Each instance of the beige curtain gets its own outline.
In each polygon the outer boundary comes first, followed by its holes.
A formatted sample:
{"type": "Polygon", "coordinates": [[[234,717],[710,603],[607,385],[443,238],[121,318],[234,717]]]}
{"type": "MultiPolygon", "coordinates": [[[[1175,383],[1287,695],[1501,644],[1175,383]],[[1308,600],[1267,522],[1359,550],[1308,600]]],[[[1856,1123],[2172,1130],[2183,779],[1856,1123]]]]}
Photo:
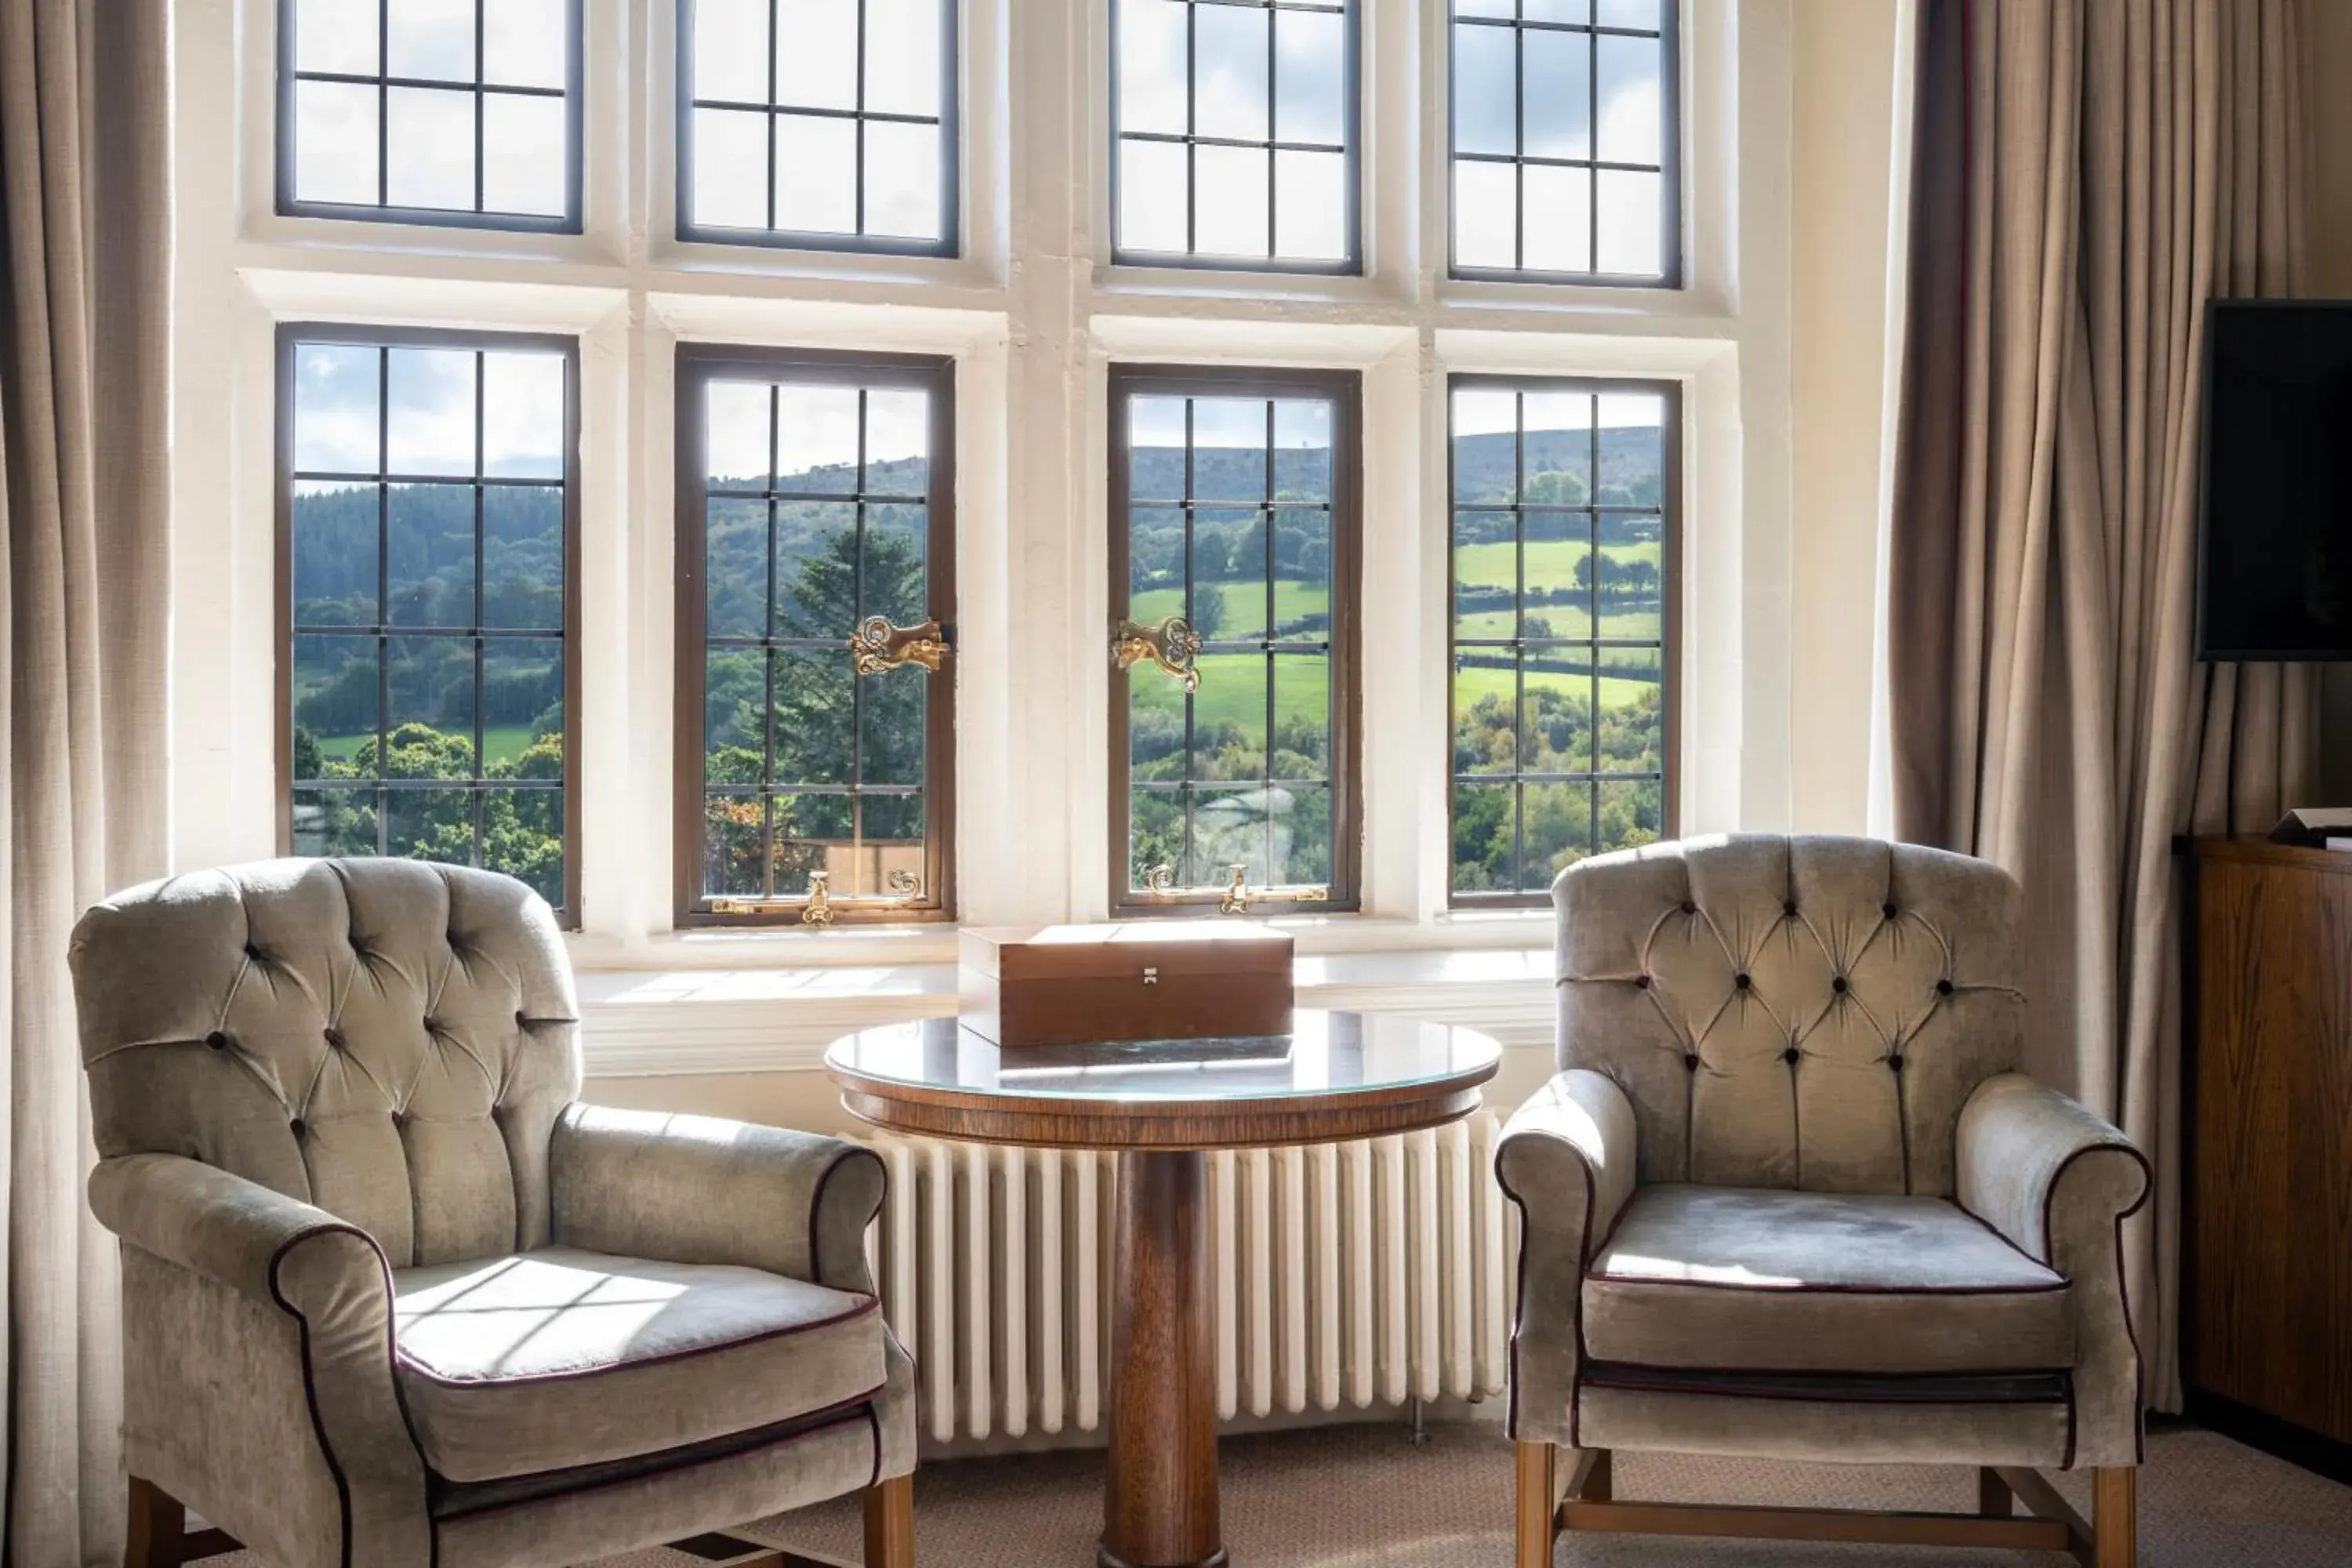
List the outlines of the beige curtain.
{"type": "Polygon", "coordinates": [[[0,519],[8,594],[0,607],[0,780],[8,827],[0,853],[6,939],[0,951],[6,1040],[0,1051],[0,1268],[5,1268],[5,1419],[0,1429],[6,1509],[5,1561],[20,1568],[120,1561],[123,1508],[115,1248],[88,1213],[81,1189],[92,1155],[65,953],[77,912],[109,888],[160,873],[166,853],[166,400],[168,277],[166,11],[162,0],[0,0],[0,519]]]}
{"type": "Polygon", "coordinates": [[[2022,878],[2034,921],[2033,1068],[2123,1125],[2156,1160],[2158,1198],[2126,1233],[2134,1308],[2156,1404],[2177,1409],[2179,1039],[2172,839],[2178,832],[2265,829],[2314,783],[2316,683],[2305,667],[2196,665],[2190,652],[2202,302],[2210,296],[2296,293],[2302,281],[2305,140],[2299,54],[2303,0],[1925,0],[1921,16],[1911,274],[1886,608],[1896,836],[1984,854],[2022,878]]]}

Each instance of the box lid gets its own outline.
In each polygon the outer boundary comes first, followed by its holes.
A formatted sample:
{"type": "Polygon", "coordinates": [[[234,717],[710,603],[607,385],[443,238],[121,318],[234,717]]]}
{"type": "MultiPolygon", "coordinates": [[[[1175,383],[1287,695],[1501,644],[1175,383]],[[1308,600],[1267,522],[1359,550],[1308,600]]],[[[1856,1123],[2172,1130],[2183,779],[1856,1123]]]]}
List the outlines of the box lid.
{"type": "Polygon", "coordinates": [[[1133,975],[1149,966],[1167,976],[1290,973],[1293,956],[1293,938],[1253,922],[1223,919],[1213,921],[1130,922],[1031,928],[965,928],[959,942],[961,967],[1001,981],[1133,975]]]}

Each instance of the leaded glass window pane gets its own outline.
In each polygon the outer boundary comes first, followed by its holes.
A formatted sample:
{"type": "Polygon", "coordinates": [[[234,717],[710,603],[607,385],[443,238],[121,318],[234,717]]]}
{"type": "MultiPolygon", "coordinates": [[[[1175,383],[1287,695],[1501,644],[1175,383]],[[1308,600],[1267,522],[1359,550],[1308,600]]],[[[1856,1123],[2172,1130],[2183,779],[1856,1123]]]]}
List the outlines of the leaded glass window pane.
{"type": "Polygon", "coordinates": [[[1456,902],[1534,900],[1564,867],[1591,854],[1651,842],[1671,832],[1673,476],[1675,389],[1652,384],[1455,377],[1451,391],[1452,868],[1456,902]]]}
{"type": "Polygon", "coordinates": [[[1115,253],[1119,261],[1328,271],[1352,270],[1357,260],[1356,154],[1356,7],[1352,0],[1118,0],[1115,8],[1115,253]]]}
{"type": "Polygon", "coordinates": [[[577,0],[281,0],[278,209],[289,215],[576,232],[580,226],[580,16],[577,0]]]}
{"type": "Polygon", "coordinates": [[[559,910],[572,904],[571,660],[576,349],[571,340],[289,327],[280,334],[289,447],[281,456],[289,637],[283,657],[289,848],[305,855],[394,855],[491,868],[522,878],[559,910]]]}
{"type": "Polygon", "coordinates": [[[1113,773],[1128,835],[1113,901],[1135,908],[1213,906],[1237,881],[1254,902],[1328,907],[1353,900],[1352,800],[1345,740],[1352,668],[1352,491],[1347,472],[1354,440],[1351,385],[1183,384],[1129,371],[1113,386],[1123,447],[1114,455],[1114,552],[1124,563],[1113,591],[1115,618],[1160,633],[1177,624],[1199,638],[1193,688],[1147,659],[1129,669],[1114,689],[1125,743],[1113,773]]]}
{"type": "Polygon", "coordinates": [[[958,249],[954,0],[690,0],[680,11],[687,92],[679,131],[679,232],[693,240],[949,256],[958,249]]]}
{"type": "Polygon", "coordinates": [[[943,759],[954,673],[944,651],[935,670],[915,658],[872,667],[857,649],[877,622],[904,634],[937,621],[929,635],[946,644],[952,595],[951,453],[944,449],[951,368],[938,361],[866,365],[854,358],[771,361],[734,351],[687,352],[681,369],[682,424],[695,493],[679,540],[698,557],[681,579],[695,596],[680,618],[695,675],[681,700],[700,706],[699,742],[682,763],[698,780],[690,811],[700,852],[681,894],[686,917],[816,919],[815,909],[874,919],[937,916],[949,911],[947,828],[953,770],[943,759]]]}
{"type": "Polygon", "coordinates": [[[1675,128],[1676,7],[1670,0],[1455,0],[1451,22],[1453,268],[1456,275],[1672,285],[1679,273],[1678,151],[1675,128]]]}

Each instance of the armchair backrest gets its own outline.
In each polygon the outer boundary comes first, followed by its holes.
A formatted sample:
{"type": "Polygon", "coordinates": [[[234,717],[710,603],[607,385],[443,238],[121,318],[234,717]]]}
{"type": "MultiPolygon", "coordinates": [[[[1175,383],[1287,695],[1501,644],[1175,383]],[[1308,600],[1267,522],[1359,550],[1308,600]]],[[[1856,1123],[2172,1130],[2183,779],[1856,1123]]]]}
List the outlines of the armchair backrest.
{"type": "Polygon", "coordinates": [[[496,873],[392,858],[269,861],[174,878],[121,892],[86,912],[73,931],[71,960],[98,1149],[102,1156],[154,1152],[188,1156],[316,1205],[370,1232],[395,1268],[482,1257],[546,1243],[549,1232],[548,1150],[553,1121],[579,1090],[577,1007],[568,960],[548,905],[521,883],[496,873]]]}
{"type": "Polygon", "coordinates": [[[1739,835],[1667,843],[1590,858],[1563,871],[1554,884],[1559,989],[1559,1065],[1599,1069],[1623,1087],[1636,1112],[1639,1180],[1846,1193],[1951,1194],[1955,1185],[1955,1129],[1966,1098],[1983,1079],[2021,1065],[2021,890],[1995,865],[1945,851],[1855,837],[1739,835]]]}

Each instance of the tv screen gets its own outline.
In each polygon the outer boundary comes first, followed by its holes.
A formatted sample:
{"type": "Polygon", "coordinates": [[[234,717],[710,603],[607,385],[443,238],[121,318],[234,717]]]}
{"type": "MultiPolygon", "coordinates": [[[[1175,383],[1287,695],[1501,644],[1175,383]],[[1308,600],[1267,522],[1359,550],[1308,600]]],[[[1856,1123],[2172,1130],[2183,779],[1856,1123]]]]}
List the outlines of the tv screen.
{"type": "Polygon", "coordinates": [[[2352,301],[2216,300],[2208,312],[2200,484],[2197,656],[2209,660],[2352,660],[2352,301]]]}

